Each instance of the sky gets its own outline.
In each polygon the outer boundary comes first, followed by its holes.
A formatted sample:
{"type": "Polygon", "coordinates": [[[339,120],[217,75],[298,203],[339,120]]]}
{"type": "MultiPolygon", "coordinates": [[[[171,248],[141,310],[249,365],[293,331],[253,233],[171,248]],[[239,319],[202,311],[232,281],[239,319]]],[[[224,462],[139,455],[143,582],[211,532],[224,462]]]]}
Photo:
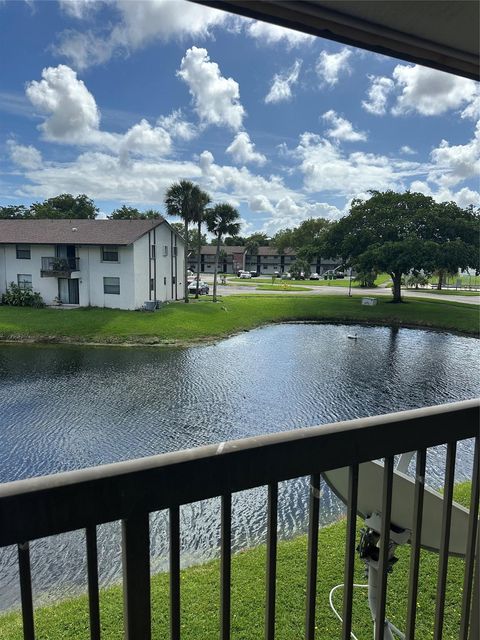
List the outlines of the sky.
{"type": "Polygon", "coordinates": [[[172,183],[187,178],[209,193],[214,203],[227,202],[239,208],[243,235],[260,231],[270,234],[315,216],[337,219],[348,213],[352,198],[367,198],[369,189],[423,192],[440,201],[456,201],[462,207],[479,204],[480,139],[478,83],[452,75],[179,0],[65,0],[44,2],[0,0],[0,205],[29,204],[63,193],[86,194],[95,201],[103,218],[122,204],[163,212],[164,193],[172,183]]]}

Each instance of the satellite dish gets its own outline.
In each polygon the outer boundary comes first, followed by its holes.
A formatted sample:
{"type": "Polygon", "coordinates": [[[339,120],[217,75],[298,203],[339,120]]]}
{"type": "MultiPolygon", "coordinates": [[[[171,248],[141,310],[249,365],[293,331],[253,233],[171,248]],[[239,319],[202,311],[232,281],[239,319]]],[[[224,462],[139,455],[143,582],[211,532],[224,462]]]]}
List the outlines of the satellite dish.
{"type": "MultiPolygon", "coordinates": [[[[382,512],[382,501],[384,469],[383,465],[375,461],[359,464],[357,511],[360,516],[366,518],[372,514],[382,512]]],[[[414,497],[415,483],[414,479],[402,472],[395,470],[393,476],[391,523],[399,528],[411,531],[414,519],[414,497]]],[[[444,501],[441,494],[425,486],[421,536],[420,545],[427,550],[438,552],[441,544],[441,527],[444,501]]],[[[453,501],[452,508],[450,538],[448,551],[450,555],[465,556],[466,553],[469,511],[453,501]]],[[[345,467],[322,473],[323,477],[336,496],[347,504],[349,472],[349,468],[345,467]]]]}

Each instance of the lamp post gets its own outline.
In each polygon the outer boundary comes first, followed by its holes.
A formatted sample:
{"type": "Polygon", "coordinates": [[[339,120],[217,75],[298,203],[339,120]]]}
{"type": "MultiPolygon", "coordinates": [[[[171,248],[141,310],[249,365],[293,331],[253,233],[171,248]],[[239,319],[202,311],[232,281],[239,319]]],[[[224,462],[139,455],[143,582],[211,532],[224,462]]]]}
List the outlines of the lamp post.
{"type": "Polygon", "coordinates": [[[350,298],[352,294],[351,294],[352,276],[352,269],[350,266],[349,279],[349,286],[348,295],[350,298]]]}

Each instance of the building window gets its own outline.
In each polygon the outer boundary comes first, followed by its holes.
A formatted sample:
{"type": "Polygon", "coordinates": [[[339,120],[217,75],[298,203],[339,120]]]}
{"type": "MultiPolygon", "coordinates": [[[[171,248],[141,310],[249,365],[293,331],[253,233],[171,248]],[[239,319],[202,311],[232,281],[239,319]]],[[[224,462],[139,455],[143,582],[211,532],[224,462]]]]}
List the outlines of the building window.
{"type": "Polygon", "coordinates": [[[17,244],[16,247],[16,258],[19,259],[31,259],[31,250],[30,245],[24,244],[17,244]]]}
{"type": "Polygon", "coordinates": [[[156,245],[151,245],[151,256],[150,254],[151,259],[155,259],[156,257],[156,245]]]}
{"type": "Polygon", "coordinates": [[[166,245],[164,245],[163,250],[163,255],[164,257],[168,256],[168,246],[166,245]]]}
{"type": "Polygon", "coordinates": [[[119,255],[117,246],[102,246],[102,261],[107,262],[119,262],[119,255]]]}
{"type": "Polygon", "coordinates": [[[104,277],[103,280],[104,290],[104,294],[111,294],[120,295],[120,277],[104,277]]]}
{"type": "Polygon", "coordinates": [[[163,278],[164,282],[164,285],[168,284],[167,283],[167,278],[165,277],[163,278]]]}
{"type": "Polygon", "coordinates": [[[19,274],[17,275],[17,279],[18,287],[21,289],[28,290],[32,290],[32,275],[30,274],[19,274]]]}

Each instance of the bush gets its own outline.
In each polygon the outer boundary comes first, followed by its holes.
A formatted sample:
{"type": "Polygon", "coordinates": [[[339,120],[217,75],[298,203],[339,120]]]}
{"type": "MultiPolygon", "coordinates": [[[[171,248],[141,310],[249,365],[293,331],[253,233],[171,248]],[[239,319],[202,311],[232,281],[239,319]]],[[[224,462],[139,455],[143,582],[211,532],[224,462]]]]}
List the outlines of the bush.
{"type": "Polygon", "coordinates": [[[41,308],[45,306],[45,304],[40,294],[30,289],[25,289],[20,287],[12,281],[6,292],[2,297],[1,301],[3,305],[41,308]]]}

